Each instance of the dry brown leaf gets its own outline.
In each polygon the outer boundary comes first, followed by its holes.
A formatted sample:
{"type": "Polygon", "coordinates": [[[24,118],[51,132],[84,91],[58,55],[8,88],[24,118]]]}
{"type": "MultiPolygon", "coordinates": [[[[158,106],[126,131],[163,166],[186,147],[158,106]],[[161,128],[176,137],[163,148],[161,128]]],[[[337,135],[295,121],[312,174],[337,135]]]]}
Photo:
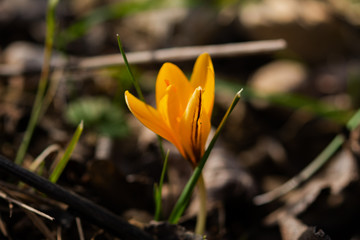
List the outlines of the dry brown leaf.
{"type": "Polygon", "coordinates": [[[328,188],[330,189],[332,195],[337,195],[350,183],[358,179],[358,169],[356,161],[350,150],[344,149],[334,157],[324,169],[315,177],[308,182],[302,187],[289,193],[284,199],[285,205],[272,213],[265,218],[265,223],[270,225],[275,223],[285,216],[290,215],[296,216],[306,210],[317,198],[322,190],[328,188]]]}
{"type": "Polygon", "coordinates": [[[3,221],[1,215],[0,216],[0,230],[2,234],[6,237],[8,237],[6,222],[3,221]]]}
{"type": "Polygon", "coordinates": [[[270,63],[262,67],[257,70],[249,81],[249,85],[253,88],[260,93],[265,94],[269,94],[284,93],[291,92],[299,88],[305,82],[307,73],[305,67],[301,64],[294,61],[283,60],[279,60],[270,63]]]}
{"type": "MultiPolygon", "coordinates": [[[[224,200],[245,194],[251,194],[251,191],[254,190],[254,182],[251,176],[237,163],[232,155],[227,152],[219,145],[214,148],[203,170],[203,174],[208,196],[208,210],[216,208],[219,202],[223,202],[224,200]]],[[[195,192],[195,197],[188,209],[186,216],[195,216],[198,210],[198,200],[195,192]]]]}
{"type": "Polygon", "coordinates": [[[279,220],[280,231],[282,236],[282,239],[285,240],[298,240],[301,235],[306,231],[307,227],[306,225],[305,225],[297,219],[291,216],[292,215],[287,215],[279,220]]]}
{"type": "Polygon", "coordinates": [[[280,230],[282,237],[283,240],[330,240],[330,237],[324,233],[324,231],[315,227],[309,227],[307,226],[297,219],[290,215],[286,215],[288,216],[285,216],[279,220],[280,230]]]}

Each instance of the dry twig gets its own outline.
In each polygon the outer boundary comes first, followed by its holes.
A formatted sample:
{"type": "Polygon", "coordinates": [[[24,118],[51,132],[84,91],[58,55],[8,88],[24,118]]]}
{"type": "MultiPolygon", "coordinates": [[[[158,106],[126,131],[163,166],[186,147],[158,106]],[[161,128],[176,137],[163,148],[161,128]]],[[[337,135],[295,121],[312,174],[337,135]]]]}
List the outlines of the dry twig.
{"type": "MultiPolygon", "coordinates": [[[[286,48],[286,42],[281,39],[275,40],[257,41],[241,43],[233,43],[213,45],[183,47],[179,47],[149,51],[131,52],[126,54],[129,64],[139,64],[160,63],[168,61],[181,61],[192,60],[198,57],[201,53],[206,52],[210,54],[212,58],[227,57],[231,57],[273,52],[286,48]]],[[[73,68],[87,69],[119,65],[123,65],[124,61],[120,54],[111,54],[113,55],[100,56],[75,60],[74,64],[69,67],[73,68]]]]}
{"type": "MultiPolygon", "coordinates": [[[[241,56],[269,53],[284,49],[286,46],[286,42],[282,39],[277,39],[275,40],[268,40],[236,43],[232,43],[212,45],[197,46],[179,47],[148,51],[130,52],[126,54],[129,64],[143,64],[160,63],[168,61],[173,61],[171,62],[192,60],[205,51],[210,54],[212,58],[223,58],[241,56]]],[[[104,67],[124,65],[123,59],[120,53],[93,57],[80,58],[74,56],[69,58],[69,61],[51,65],[51,69],[58,68],[71,69],[71,70],[103,68],[104,67]]],[[[8,65],[0,65],[0,76],[10,76],[19,75],[30,72],[40,72],[42,66],[26,66],[8,65]]]]}
{"type": "Polygon", "coordinates": [[[83,228],[82,229],[81,219],[78,217],[75,218],[78,231],[79,237],[80,240],[85,240],[83,228]]]}

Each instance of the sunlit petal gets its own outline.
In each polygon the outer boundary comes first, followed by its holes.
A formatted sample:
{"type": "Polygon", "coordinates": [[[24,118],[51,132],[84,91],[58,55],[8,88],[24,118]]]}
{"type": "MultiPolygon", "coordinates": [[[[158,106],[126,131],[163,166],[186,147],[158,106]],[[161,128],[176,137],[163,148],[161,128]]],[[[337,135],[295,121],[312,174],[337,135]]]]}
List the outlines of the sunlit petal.
{"type": "Polygon", "coordinates": [[[194,92],[189,101],[188,105],[180,122],[181,142],[184,147],[185,153],[188,159],[195,165],[199,161],[201,157],[204,152],[205,143],[210,130],[210,122],[209,117],[203,109],[203,96],[202,98],[203,91],[201,87],[198,87],[194,92]]]}
{"type": "MultiPolygon", "coordinates": [[[[135,117],[145,126],[163,138],[174,144],[181,154],[185,157],[185,153],[183,148],[177,136],[174,135],[173,128],[170,128],[167,121],[162,117],[164,117],[159,111],[155,109],[151,106],[141,101],[127,91],[125,93],[125,99],[128,107],[135,117]]],[[[164,99],[163,101],[165,105],[168,101],[164,99]]]]}
{"type": "Polygon", "coordinates": [[[132,113],[147,127],[176,146],[181,154],[192,163],[194,167],[198,164],[203,155],[205,150],[205,146],[211,127],[211,117],[214,101],[214,90],[215,85],[213,64],[209,55],[205,53],[199,56],[195,64],[190,82],[181,70],[176,65],[169,63],[165,63],[160,70],[156,82],[156,109],[139,100],[128,92],[125,93],[126,102],[132,113]]]}
{"type": "Polygon", "coordinates": [[[214,100],[215,86],[215,82],[213,65],[210,57],[208,53],[204,53],[197,58],[193,71],[190,82],[194,89],[195,87],[201,86],[204,91],[203,95],[204,101],[203,106],[208,115],[211,116],[213,107],[214,100]]]}
{"type": "Polygon", "coordinates": [[[128,107],[135,117],[143,124],[148,128],[157,134],[171,142],[174,142],[174,137],[171,130],[159,113],[156,109],[138,99],[126,90],[125,95],[125,99],[128,107]]]}
{"type": "Polygon", "coordinates": [[[158,109],[162,117],[166,122],[172,129],[172,130],[176,130],[178,127],[180,118],[182,115],[184,110],[181,109],[182,107],[180,103],[179,104],[180,99],[178,95],[177,90],[173,85],[169,85],[166,90],[166,94],[163,97],[159,102],[158,109]]]}
{"type": "Polygon", "coordinates": [[[177,131],[178,129],[179,122],[182,115],[185,110],[185,107],[181,101],[181,97],[179,95],[179,89],[178,89],[172,85],[170,85],[168,89],[168,98],[167,109],[169,117],[170,122],[170,126],[172,127],[174,131],[177,131]]]}
{"type": "MultiPolygon", "coordinates": [[[[211,118],[206,111],[201,111],[200,118],[199,122],[200,122],[201,127],[199,129],[200,140],[201,148],[201,157],[202,157],[205,151],[205,147],[211,128],[211,118]]],[[[203,98],[203,102],[205,99],[206,98],[203,98]]],[[[198,161],[200,160],[199,158],[198,161]]]]}
{"type": "Polygon", "coordinates": [[[179,92],[181,89],[182,96],[181,101],[182,105],[186,106],[187,102],[191,95],[193,91],[193,90],[190,83],[182,71],[175,65],[171,63],[165,63],[161,68],[158,75],[156,82],[156,103],[158,108],[160,101],[166,93],[166,90],[169,85],[173,85],[179,92]]]}

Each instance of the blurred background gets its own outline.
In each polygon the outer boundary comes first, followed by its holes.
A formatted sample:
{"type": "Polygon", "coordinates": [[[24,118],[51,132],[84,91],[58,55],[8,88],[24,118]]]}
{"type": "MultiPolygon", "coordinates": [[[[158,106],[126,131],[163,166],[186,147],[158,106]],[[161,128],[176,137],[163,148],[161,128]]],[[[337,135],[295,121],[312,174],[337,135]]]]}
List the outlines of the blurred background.
{"type": "MultiPolygon", "coordinates": [[[[123,94],[125,90],[134,90],[127,69],[121,64],[105,64],[100,60],[90,69],[78,63],[99,56],[120,55],[116,35],[119,35],[126,53],[189,46],[199,46],[281,39],[288,44],[285,49],[248,55],[234,55],[213,57],[216,80],[216,95],[212,124],[216,128],[238,89],[244,88],[242,99],[231,116],[210,159],[204,174],[209,190],[209,213],[207,231],[208,239],[297,239],[289,229],[310,229],[310,234],[319,232],[317,226],[327,234],[334,239],[359,239],[358,216],[359,184],[357,180],[358,138],[359,130],[346,132],[343,127],[360,105],[360,2],[353,0],[222,0],[202,1],[138,0],[134,1],[96,0],[61,0],[56,8],[56,27],[50,82],[47,92],[47,106],[36,128],[23,166],[27,167],[48,147],[55,144],[61,149],[65,148],[80,121],[84,120],[84,132],[60,180],[60,184],[104,206],[136,224],[147,224],[153,217],[152,185],[160,179],[162,163],[155,135],[143,128],[129,112],[124,102],[123,94]],[[264,206],[255,206],[252,200],[255,195],[269,191],[297,174],[313,160],[339,132],[348,136],[344,149],[348,155],[338,158],[338,165],[330,165],[295,194],[264,206]],[[342,184],[335,192],[334,185],[340,178],[342,184]]],[[[0,153],[13,160],[20,144],[30,116],[43,62],[47,0],[1,0],[0,5],[0,153]]],[[[164,190],[164,218],[168,215],[174,200],[187,180],[192,169],[166,141],[165,148],[171,148],[171,158],[164,190]]],[[[20,210],[9,217],[7,203],[2,201],[1,220],[6,225],[7,233],[0,234],[5,239],[21,239],[28,234],[32,240],[44,236],[20,210]]],[[[154,104],[154,81],[162,63],[150,61],[130,65],[144,92],[147,102],[154,104]]],[[[74,220],[55,212],[63,222],[45,223],[52,232],[61,224],[64,238],[74,239],[74,220]]],[[[196,204],[193,200],[180,225],[191,231],[194,227],[196,204]]],[[[96,227],[84,224],[86,238],[113,239],[110,233],[98,233],[96,227]]],[[[189,77],[196,58],[189,60],[172,60],[189,77]]],[[[52,153],[45,158],[44,177],[58,153],[52,153]]],[[[37,206],[38,200],[24,198],[37,206]]],[[[51,211],[53,206],[49,204],[41,207],[51,211]]],[[[6,182],[8,177],[0,176],[1,182],[6,182]]]]}

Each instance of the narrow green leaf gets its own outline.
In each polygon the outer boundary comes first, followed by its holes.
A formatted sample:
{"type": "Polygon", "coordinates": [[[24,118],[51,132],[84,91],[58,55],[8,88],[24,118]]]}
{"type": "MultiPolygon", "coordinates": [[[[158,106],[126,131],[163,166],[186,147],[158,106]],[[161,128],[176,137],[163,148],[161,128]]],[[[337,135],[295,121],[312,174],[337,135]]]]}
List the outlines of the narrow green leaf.
{"type": "Polygon", "coordinates": [[[44,57],[42,69],[38,87],[31,115],[22,141],[17,152],[15,160],[15,164],[21,165],[23,161],[27,151],[36,125],[41,114],[42,106],[44,97],[48,83],[49,74],[50,68],[50,62],[52,53],[53,43],[55,28],[55,10],[59,0],[49,0],[47,8],[46,25],[46,33],[45,44],[44,57]]]}
{"type": "Polygon", "coordinates": [[[141,90],[140,86],[138,82],[135,78],[132,72],[129,64],[124,50],[120,39],[120,37],[117,33],[117,36],[118,46],[121,53],[126,67],[129,73],[134,86],[140,99],[145,102],[145,100],[141,90]]]}
{"type": "MultiPolygon", "coordinates": [[[[132,72],[129,64],[124,50],[121,42],[120,37],[117,33],[117,38],[119,49],[122,55],[124,62],[129,73],[134,86],[141,101],[145,102],[145,99],[141,90],[139,82],[136,80],[132,72]]],[[[158,141],[161,154],[161,155],[164,160],[165,154],[164,149],[162,143],[162,139],[158,134],[158,141]]]]}
{"type": "Polygon", "coordinates": [[[81,121],[76,130],[68,146],[65,151],[64,155],[55,167],[49,178],[50,181],[54,183],[56,183],[58,179],[62,173],[66,166],[69,160],[74,149],[78,142],[83,130],[83,121],[81,121]]]}

